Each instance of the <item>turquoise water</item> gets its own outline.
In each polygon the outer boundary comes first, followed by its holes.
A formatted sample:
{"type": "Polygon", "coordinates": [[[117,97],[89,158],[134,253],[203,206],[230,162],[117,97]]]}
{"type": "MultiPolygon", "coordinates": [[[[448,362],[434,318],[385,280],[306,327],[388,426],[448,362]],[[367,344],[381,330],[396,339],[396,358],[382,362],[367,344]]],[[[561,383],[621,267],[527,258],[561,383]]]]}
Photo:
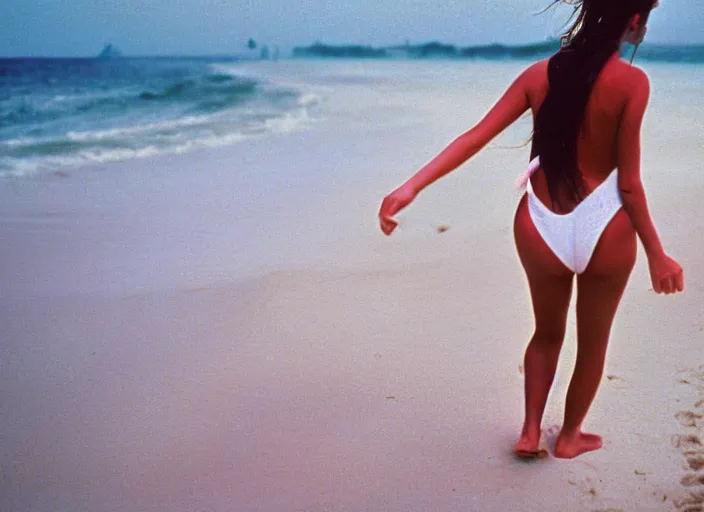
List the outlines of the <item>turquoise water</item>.
{"type": "Polygon", "coordinates": [[[281,86],[259,78],[237,74],[237,61],[202,59],[120,59],[105,61],[94,59],[0,59],[0,176],[24,175],[42,171],[168,153],[175,153],[232,143],[272,129],[276,121],[286,120],[289,127],[296,125],[296,116],[305,121],[304,100],[310,102],[301,91],[289,86],[281,86]]]}

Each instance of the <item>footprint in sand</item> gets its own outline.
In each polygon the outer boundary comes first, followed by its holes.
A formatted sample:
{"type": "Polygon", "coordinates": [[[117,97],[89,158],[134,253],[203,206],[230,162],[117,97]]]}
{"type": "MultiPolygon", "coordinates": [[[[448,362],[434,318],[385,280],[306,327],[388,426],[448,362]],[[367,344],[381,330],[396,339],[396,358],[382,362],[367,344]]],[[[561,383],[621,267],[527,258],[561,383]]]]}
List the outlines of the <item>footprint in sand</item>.
{"type": "MultiPolygon", "coordinates": [[[[673,437],[673,445],[680,450],[686,462],[686,467],[693,472],[687,473],[681,478],[680,482],[684,489],[688,491],[686,497],[675,502],[676,508],[681,512],[704,512],[704,493],[701,488],[704,484],[704,443],[701,437],[704,415],[699,413],[700,408],[704,405],[704,400],[700,400],[693,406],[698,412],[690,411],[680,411],[675,416],[685,433],[673,437]],[[691,491],[693,487],[697,491],[691,491]]],[[[700,390],[704,389],[704,365],[700,365],[697,369],[682,370],[684,379],[680,379],[680,383],[693,385],[700,390]]]]}
{"type": "Polygon", "coordinates": [[[704,469],[704,451],[692,451],[690,452],[685,452],[685,457],[690,469],[697,471],[704,469]]]}
{"type": "Polygon", "coordinates": [[[691,411],[679,411],[675,416],[682,426],[688,428],[694,427],[695,429],[698,425],[698,421],[704,418],[704,415],[698,414],[691,411]]]}
{"type": "Polygon", "coordinates": [[[692,492],[684,499],[675,501],[675,505],[677,509],[681,512],[702,512],[704,509],[704,492],[692,492]]]}
{"type": "Polygon", "coordinates": [[[700,485],[704,485],[704,474],[699,474],[691,473],[693,474],[688,474],[684,476],[681,480],[681,485],[686,487],[690,487],[700,485]]]}
{"type": "Polygon", "coordinates": [[[550,452],[554,453],[556,441],[560,433],[561,429],[561,425],[554,424],[544,429],[543,433],[545,437],[545,440],[549,447],[550,452]]]}
{"type": "Polygon", "coordinates": [[[556,437],[558,436],[561,430],[561,426],[557,424],[554,424],[545,429],[545,434],[549,436],[556,437]]]}
{"type": "Polygon", "coordinates": [[[672,441],[674,448],[682,448],[690,450],[694,450],[701,449],[703,445],[701,440],[698,436],[689,434],[691,435],[677,435],[673,436],[672,441]]]}
{"type": "MultiPolygon", "coordinates": [[[[598,484],[591,477],[587,477],[581,480],[568,479],[568,483],[578,488],[583,494],[583,500],[587,500],[583,502],[583,508],[586,508],[587,503],[593,506],[603,500],[604,497],[598,492],[598,484]]],[[[622,509],[608,508],[606,509],[591,509],[597,512],[624,512],[622,509]]]]}

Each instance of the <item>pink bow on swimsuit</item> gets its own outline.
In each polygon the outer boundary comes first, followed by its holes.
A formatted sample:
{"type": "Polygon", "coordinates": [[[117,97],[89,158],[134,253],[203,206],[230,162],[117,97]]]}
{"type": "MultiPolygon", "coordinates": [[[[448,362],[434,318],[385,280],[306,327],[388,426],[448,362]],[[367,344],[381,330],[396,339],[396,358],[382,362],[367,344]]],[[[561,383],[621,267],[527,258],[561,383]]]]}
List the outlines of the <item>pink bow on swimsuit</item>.
{"type": "Polygon", "coordinates": [[[526,187],[528,182],[533,174],[540,168],[540,156],[536,156],[530,163],[527,171],[516,179],[515,182],[517,188],[522,189],[526,187]]]}

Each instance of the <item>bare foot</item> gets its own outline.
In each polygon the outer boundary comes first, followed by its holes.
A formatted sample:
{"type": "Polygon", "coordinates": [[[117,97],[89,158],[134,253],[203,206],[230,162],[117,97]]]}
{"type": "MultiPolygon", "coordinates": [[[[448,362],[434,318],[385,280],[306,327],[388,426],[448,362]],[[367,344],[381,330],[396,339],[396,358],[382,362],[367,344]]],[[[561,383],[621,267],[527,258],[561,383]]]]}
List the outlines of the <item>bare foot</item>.
{"type": "Polygon", "coordinates": [[[518,457],[530,459],[536,459],[543,458],[548,456],[548,451],[542,433],[535,435],[530,435],[524,433],[515,445],[514,452],[518,457]]]}
{"type": "Polygon", "coordinates": [[[561,433],[556,442],[555,449],[555,456],[559,458],[571,459],[587,452],[597,450],[601,448],[603,444],[602,438],[598,435],[578,432],[577,434],[569,437],[561,433]]]}

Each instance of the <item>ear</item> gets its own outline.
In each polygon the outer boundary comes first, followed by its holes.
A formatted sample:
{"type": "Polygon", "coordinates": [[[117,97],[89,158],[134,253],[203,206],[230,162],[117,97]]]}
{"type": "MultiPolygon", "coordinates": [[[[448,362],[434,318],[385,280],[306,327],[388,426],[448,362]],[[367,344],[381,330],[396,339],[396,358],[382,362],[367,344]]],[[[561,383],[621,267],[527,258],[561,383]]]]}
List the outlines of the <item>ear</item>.
{"type": "Polygon", "coordinates": [[[641,29],[641,18],[640,14],[636,13],[631,19],[631,20],[629,24],[629,28],[634,31],[639,29],[640,27],[641,29]]]}

